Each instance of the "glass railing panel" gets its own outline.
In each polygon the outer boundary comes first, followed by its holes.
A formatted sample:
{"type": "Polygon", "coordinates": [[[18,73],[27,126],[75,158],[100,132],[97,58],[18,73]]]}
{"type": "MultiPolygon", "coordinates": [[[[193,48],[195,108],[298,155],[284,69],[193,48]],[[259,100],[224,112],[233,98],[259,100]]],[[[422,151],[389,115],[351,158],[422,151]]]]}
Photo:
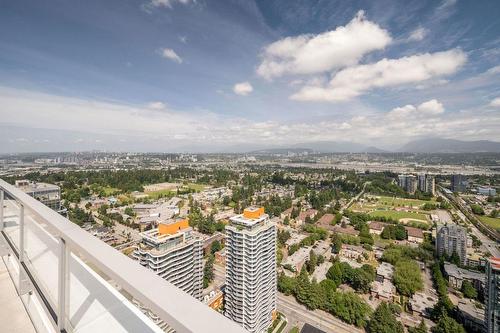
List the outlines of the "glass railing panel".
{"type": "Polygon", "coordinates": [[[69,276],[69,291],[68,314],[67,318],[69,331],[86,332],[92,333],[97,331],[101,332],[164,332],[136,307],[123,295],[109,283],[107,282],[107,278],[98,274],[90,268],[79,258],[72,254],[68,262],[69,276]]]}
{"type": "Polygon", "coordinates": [[[59,243],[54,232],[49,225],[29,208],[24,208],[24,238],[25,254],[24,261],[35,282],[45,296],[51,307],[55,310],[57,306],[58,294],[58,276],[59,254],[59,243]]]}
{"type": "Polygon", "coordinates": [[[20,208],[16,201],[11,198],[7,193],[5,193],[4,204],[4,227],[3,231],[7,237],[9,242],[14,248],[19,253],[19,235],[18,231],[19,227],[19,222],[20,208]]]}

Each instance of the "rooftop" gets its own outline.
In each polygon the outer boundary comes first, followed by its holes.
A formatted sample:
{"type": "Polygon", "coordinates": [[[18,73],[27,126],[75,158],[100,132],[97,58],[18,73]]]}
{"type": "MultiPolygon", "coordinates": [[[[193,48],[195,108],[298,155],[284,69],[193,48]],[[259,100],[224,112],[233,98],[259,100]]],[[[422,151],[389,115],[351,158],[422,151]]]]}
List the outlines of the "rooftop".
{"type": "Polygon", "coordinates": [[[493,269],[494,268],[496,270],[500,270],[500,257],[493,257],[489,258],[489,261],[493,269]]]}
{"type": "Polygon", "coordinates": [[[235,224],[240,225],[247,227],[252,227],[263,222],[269,217],[264,211],[264,207],[249,207],[244,210],[243,214],[236,215],[230,218],[230,221],[235,224]]]}
{"type": "Polygon", "coordinates": [[[383,228],[388,224],[386,223],[376,221],[371,221],[369,224],[369,229],[377,230],[382,232],[383,228]]]}
{"type": "Polygon", "coordinates": [[[426,309],[430,309],[433,308],[438,301],[438,299],[436,296],[428,294],[421,292],[416,292],[409,301],[410,304],[413,311],[416,311],[422,313],[426,311],[426,309]]]}
{"type": "Polygon", "coordinates": [[[394,285],[390,280],[384,279],[383,282],[375,281],[372,282],[371,289],[372,292],[376,293],[381,296],[389,299],[393,297],[396,293],[396,289],[394,285]]]}
{"type": "Polygon", "coordinates": [[[328,214],[324,214],[319,220],[318,218],[317,224],[322,225],[330,225],[334,219],[335,216],[333,214],[327,213],[328,214]]]}
{"type": "Polygon", "coordinates": [[[300,248],[291,255],[286,258],[286,259],[282,261],[282,266],[289,265],[290,265],[294,267],[302,263],[309,258],[309,254],[311,249],[311,247],[303,247],[301,248],[300,248]]]}
{"type": "Polygon", "coordinates": [[[478,280],[483,282],[484,284],[485,278],[485,274],[483,273],[473,271],[458,267],[457,265],[452,264],[448,263],[444,263],[444,269],[447,275],[462,279],[478,280]]]}
{"type": "Polygon", "coordinates": [[[394,272],[394,266],[391,264],[386,262],[382,262],[377,268],[377,272],[376,270],[377,275],[383,276],[385,279],[392,280],[394,272]]]}
{"type": "Polygon", "coordinates": [[[406,232],[407,230],[408,237],[423,238],[424,238],[424,235],[422,230],[418,228],[413,227],[405,226],[406,232]]]}
{"type": "Polygon", "coordinates": [[[50,190],[59,191],[60,187],[56,185],[52,184],[45,183],[39,182],[32,182],[28,180],[17,180],[15,183],[16,186],[26,192],[33,192],[45,190],[50,190]]]}

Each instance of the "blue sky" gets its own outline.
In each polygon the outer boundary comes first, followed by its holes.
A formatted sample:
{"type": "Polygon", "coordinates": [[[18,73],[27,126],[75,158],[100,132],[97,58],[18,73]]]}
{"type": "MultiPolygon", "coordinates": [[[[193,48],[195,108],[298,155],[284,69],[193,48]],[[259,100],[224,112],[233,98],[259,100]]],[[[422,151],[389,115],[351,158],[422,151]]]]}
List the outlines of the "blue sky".
{"type": "Polygon", "coordinates": [[[7,145],[0,148],[3,152],[94,149],[155,151],[216,150],[250,146],[282,146],[314,141],[350,141],[390,148],[416,138],[431,136],[472,140],[479,139],[500,140],[500,3],[496,1],[477,2],[460,0],[428,1],[212,1],[208,0],[80,1],[19,1],[0,1],[0,130],[7,145]]]}

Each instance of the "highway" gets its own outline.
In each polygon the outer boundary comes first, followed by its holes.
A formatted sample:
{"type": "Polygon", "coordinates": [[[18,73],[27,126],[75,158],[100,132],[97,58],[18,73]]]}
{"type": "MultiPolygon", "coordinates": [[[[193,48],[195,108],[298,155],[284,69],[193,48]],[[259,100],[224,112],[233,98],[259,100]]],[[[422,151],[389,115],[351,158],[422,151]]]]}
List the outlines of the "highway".
{"type": "MultiPolygon", "coordinates": [[[[458,200],[453,200],[454,204],[460,208],[456,211],[458,216],[464,221],[468,221],[472,232],[482,243],[483,247],[490,252],[493,257],[500,257],[500,250],[498,246],[498,243],[491,239],[486,235],[481,232],[475,225],[472,221],[469,220],[463,212],[466,208],[462,206],[458,200]]],[[[439,191],[438,195],[442,196],[447,201],[451,203],[449,197],[443,193],[439,191]]]]}

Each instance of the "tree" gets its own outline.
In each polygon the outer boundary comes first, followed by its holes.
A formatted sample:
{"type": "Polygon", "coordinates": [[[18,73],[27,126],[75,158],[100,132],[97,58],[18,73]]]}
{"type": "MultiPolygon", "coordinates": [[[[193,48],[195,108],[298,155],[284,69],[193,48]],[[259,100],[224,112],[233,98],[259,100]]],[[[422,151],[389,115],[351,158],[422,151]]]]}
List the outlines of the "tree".
{"type": "Polygon", "coordinates": [[[455,251],[454,250],[452,254],[449,258],[449,261],[454,264],[458,266],[460,266],[461,262],[460,263],[460,258],[457,252],[455,251]]]}
{"type": "Polygon", "coordinates": [[[409,327],[408,329],[408,333],[427,333],[428,331],[427,327],[424,321],[422,319],[420,323],[417,327],[409,327]]]}
{"type": "Polygon", "coordinates": [[[352,274],[350,284],[356,291],[369,292],[371,283],[375,280],[376,274],[375,270],[371,265],[365,264],[360,268],[354,270],[354,274],[352,274]]]}
{"type": "Polygon", "coordinates": [[[278,236],[277,234],[278,241],[278,245],[279,243],[282,247],[285,244],[288,239],[290,239],[291,236],[289,231],[282,231],[278,230],[278,236]]]}
{"type": "Polygon", "coordinates": [[[125,214],[130,216],[134,216],[136,215],[134,211],[131,207],[126,207],[124,211],[125,214]]]}
{"type": "Polygon", "coordinates": [[[205,263],[203,281],[203,288],[207,288],[214,278],[214,274],[213,270],[214,270],[213,264],[215,259],[213,255],[210,255],[205,263]]]}
{"type": "Polygon", "coordinates": [[[395,267],[393,280],[396,287],[399,293],[406,296],[411,296],[417,291],[423,289],[423,283],[420,271],[419,265],[413,260],[403,260],[396,263],[395,267]]]}
{"type": "Polygon", "coordinates": [[[340,262],[339,261],[335,261],[329,269],[326,275],[327,279],[332,280],[335,284],[337,286],[343,283],[343,270],[340,262]]]}
{"type": "Polygon", "coordinates": [[[311,284],[309,280],[309,276],[305,268],[303,267],[297,279],[295,294],[296,297],[298,301],[302,304],[306,304],[310,296],[311,292],[311,284]]]}
{"type": "Polygon", "coordinates": [[[465,333],[464,327],[452,318],[445,314],[443,314],[438,321],[436,326],[432,327],[431,332],[434,333],[465,333]]]}
{"type": "Polygon", "coordinates": [[[334,234],[332,238],[332,248],[334,253],[339,253],[342,247],[342,239],[338,234],[334,234]]]}
{"type": "Polygon", "coordinates": [[[219,240],[215,240],[211,245],[211,253],[214,254],[216,252],[220,251],[222,249],[222,245],[219,240]]]}
{"type": "Polygon", "coordinates": [[[282,273],[278,277],[278,290],[286,295],[290,295],[293,294],[297,286],[296,285],[296,279],[292,277],[289,277],[282,273]]]}
{"type": "Polygon", "coordinates": [[[462,284],[461,290],[465,298],[476,299],[478,295],[477,296],[477,291],[469,280],[464,280],[462,284]]]}
{"type": "Polygon", "coordinates": [[[206,218],[201,218],[198,225],[198,228],[201,233],[208,234],[210,235],[214,233],[216,228],[215,224],[215,220],[213,215],[210,215],[206,218]]]}
{"type": "Polygon", "coordinates": [[[381,237],[385,239],[391,239],[402,240],[406,239],[407,235],[406,230],[403,225],[388,225],[386,226],[385,226],[381,234],[381,237]]]}
{"type": "Polygon", "coordinates": [[[326,294],[323,288],[317,283],[316,279],[313,279],[313,280],[310,286],[309,293],[307,300],[305,304],[310,310],[318,309],[319,308],[323,308],[326,300],[326,294]]]}
{"type": "Polygon", "coordinates": [[[325,297],[330,294],[336,291],[337,287],[337,286],[333,280],[329,279],[322,280],[319,284],[323,289],[325,297]]]}
{"type": "Polygon", "coordinates": [[[98,210],[99,214],[104,215],[106,215],[107,211],[107,209],[110,207],[106,204],[104,204],[100,206],[98,210]]]}
{"type": "Polygon", "coordinates": [[[403,325],[397,320],[393,312],[389,306],[386,302],[382,302],[377,308],[373,314],[370,321],[368,325],[368,331],[371,333],[403,333],[404,331],[403,325]]]}
{"type": "Polygon", "coordinates": [[[473,213],[479,215],[483,215],[485,214],[484,210],[480,205],[476,204],[471,204],[470,207],[472,209],[473,213]]]}
{"type": "Polygon", "coordinates": [[[357,295],[352,292],[335,292],[327,295],[327,300],[324,308],[333,315],[350,324],[353,324],[359,327],[363,327],[367,324],[367,319],[371,311],[370,307],[357,295]]]}
{"type": "Polygon", "coordinates": [[[307,271],[311,274],[313,273],[316,267],[317,263],[317,256],[313,250],[311,248],[309,255],[309,259],[306,263],[306,267],[307,271]]]}

